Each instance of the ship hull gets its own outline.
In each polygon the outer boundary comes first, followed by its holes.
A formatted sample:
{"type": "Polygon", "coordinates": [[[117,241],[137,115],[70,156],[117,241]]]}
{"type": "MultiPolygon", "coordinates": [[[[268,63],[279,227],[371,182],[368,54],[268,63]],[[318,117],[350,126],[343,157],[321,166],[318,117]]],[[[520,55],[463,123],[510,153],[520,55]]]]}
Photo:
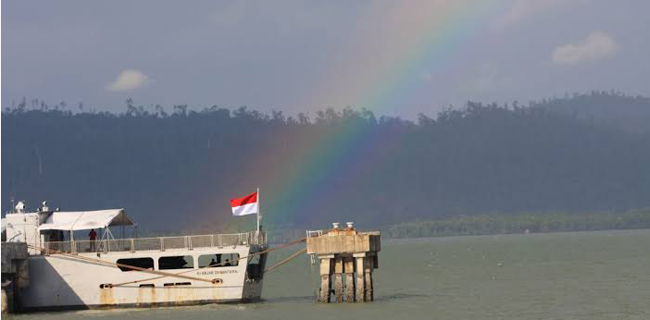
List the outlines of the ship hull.
{"type": "Polygon", "coordinates": [[[191,250],[184,249],[161,251],[128,252],[90,253],[80,253],[76,256],[55,254],[47,256],[34,256],[29,259],[30,286],[21,292],[21,303],[24,311],[39,311],[126,308],[140,308],[195,305],[217,303],[235,303],[256,301],[261,298],[263,269],[266,260],[264,254],[252,260],[247,258],[251,253],[264,249],[257,246],[238,245],[236,246],[199,248],[191,250]],[[164,276],[122,268],[97,261],[107,262],[111,264],[126,261],[137,261],[151,259],[154,263],[153,270],[170,274],[182,274],[182,276],[164,276]],[[201,261],[216,255],[227,257],[240,257],[238,263],[230,265],[201,265],[201,261]],[[164,260],[181,257],[192,262],[191,266],[177,269],[163,268],[164,260]]]}

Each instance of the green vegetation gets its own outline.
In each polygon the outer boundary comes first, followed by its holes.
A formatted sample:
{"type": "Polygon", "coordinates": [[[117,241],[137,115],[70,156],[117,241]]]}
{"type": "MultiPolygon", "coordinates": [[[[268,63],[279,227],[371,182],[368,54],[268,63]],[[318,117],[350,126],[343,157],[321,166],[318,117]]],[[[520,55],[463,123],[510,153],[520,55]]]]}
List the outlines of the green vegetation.
{"type": "Polygon", "coordinates": [[[602,225],[617,226],[611,222],[583,222],[582,212],[622,212],[635,208],[650,208],[650,134],[649,99],[599,92],[532,103],[527,106],[468,103],[462,108],[445,110],[434,116],[422,115],[415,121],[377,115],[367,110],[332,110],[286,117],[279,111],[268,115],[243,107],[231,110],[215,106],[197,111],[185,105],[174,106],[168,113],[162,106],[139,106],[129,99],[125,113],[117,114],[81,111],[73,112],[64,104],[52,106],[39,101],[24,101],[2,112],[2,212],[11,210],[11,199],[27,200],[32,209],[45,199],[63,211],[123,207],[149,232],[176,232],[180,230],[249,230],[254,224],[253,218],[232,218],[228,199],[261,188],[266,229],[322,229],[334,221],[356,221],[361,228],[372,228],[412,221],[438,221],[417,223],[425,232],[413,227],[393,227],[395,236],[415,235],[490,233],[597,228],[602,225]],[[566,212],[553,219],[542,214],[536,219],[504,214],[510,212],[566,212]],[[612,123],[607,122],[611,114],[627,115],[612,123]],[[307,164],[312,164],[309,170],[295,172],[307,164]]]}
{"type": "Polygon", "coordinates": [[[631,210],[617,213],[611,212],[585,213],[581,214],[575,213],[530,213],[505,215],[501,214],[445,217],[433,220],[415,221],[407,222],[389,226],[383,230],[383,234],[391,238],[433,237],[446,236],[469,235],[509,234],[518,233],[535,233],[606,230],[635,229],[650,228],[650,208],[631,210]]]}

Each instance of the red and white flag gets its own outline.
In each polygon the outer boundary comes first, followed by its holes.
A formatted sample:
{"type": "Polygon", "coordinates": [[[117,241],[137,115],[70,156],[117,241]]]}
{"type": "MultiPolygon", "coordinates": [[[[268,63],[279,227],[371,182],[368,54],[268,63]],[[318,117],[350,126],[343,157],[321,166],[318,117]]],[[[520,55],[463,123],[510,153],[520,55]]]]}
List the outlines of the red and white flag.
{"type": "Polygon", "coordinates": [[[259,213],[258,192],[256,192],[251,194],[244,197],[232,199],[230,201],[232,209],[233,216],[241,216],[259,213]]]}

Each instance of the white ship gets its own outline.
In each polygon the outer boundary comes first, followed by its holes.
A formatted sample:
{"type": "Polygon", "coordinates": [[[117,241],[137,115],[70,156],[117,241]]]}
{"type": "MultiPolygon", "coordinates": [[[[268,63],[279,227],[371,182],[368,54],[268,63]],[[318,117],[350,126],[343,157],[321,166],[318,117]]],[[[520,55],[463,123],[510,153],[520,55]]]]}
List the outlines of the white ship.
{"type": "Polygon", "coordinates": [[[258,231],[235,234],[215,234],[144,238],[115,238],[112,234],[125,228],[138,228],[123,209],[71,212],[51,211],[44,207],[36,212],[28,213],[19,210],[15,213],[8,213],[3,221],[4,236],[7,242],[26,242],[29,249],[29,285],[19,293],[22,309],[27,311],[134,307],[174,306],[199,304],[254,301],[261,298],[262,283],[268,247],[265,233],[258,231]],[[94,241],[88,240],[89,233],[93,228],[99,236],[94,241]]]}

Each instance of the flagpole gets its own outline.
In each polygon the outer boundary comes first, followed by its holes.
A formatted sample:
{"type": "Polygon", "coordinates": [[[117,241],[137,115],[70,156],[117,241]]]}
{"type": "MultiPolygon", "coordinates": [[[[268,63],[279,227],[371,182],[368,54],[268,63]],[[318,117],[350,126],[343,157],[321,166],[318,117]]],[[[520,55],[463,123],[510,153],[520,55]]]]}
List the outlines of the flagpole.
{"type": "Polygon", "coordinates": [[[261,218],[260,211],[261,211],[260,208],[261,203],[260,200],[260,190],[261,189],[257,188],[257,200],[258,204],[257,217],[257,227],[256,229],[259,235],[260,227],[261,218]]]}

